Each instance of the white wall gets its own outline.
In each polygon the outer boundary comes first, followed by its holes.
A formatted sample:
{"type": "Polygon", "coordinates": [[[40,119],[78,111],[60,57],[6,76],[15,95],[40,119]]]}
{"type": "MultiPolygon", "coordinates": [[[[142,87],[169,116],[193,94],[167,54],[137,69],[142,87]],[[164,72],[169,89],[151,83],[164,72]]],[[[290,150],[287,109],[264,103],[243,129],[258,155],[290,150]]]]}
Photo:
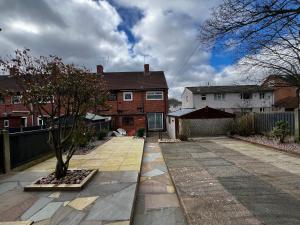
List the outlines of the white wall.
{"type": "Polygon", "coordinates": [[[271,92],[267,92],[265,93],[265,97],[264,99],[260,99],[260,97],[259,93],[253,93],[252,95],[252,99],[245,100],[240,98],[240,93],[226,93],[225,95],[225,99],[223,100],[215,100],[214,98],[214,94],[206,94],[206,100],[201,100],[201,95],[199,94],[195,94],[193,95],[193,99],[194,107],[197,108],[203,108],[207,106],[218,109],[227,109],[228,112],[240,111],[241,108],[252,108],[254,112],[255,111],[259,112],[260,108],[266,108],[265,111],[269,111],[274,103],[273,93],[271,92]]]}
{"type": "Polygon", "coordinates": [[[182,99],[182,108],[192,108],[194,107],[193,98],[193,94],[189,89],[185,88],[181,97],[182,99]]]}
{"type": "Polygon", "coordinates": [[[166,125],[168,134],[171,139],[176,139],[175,121],[175,117],[173,117],[167,116],[166,119],[166,125]]]}

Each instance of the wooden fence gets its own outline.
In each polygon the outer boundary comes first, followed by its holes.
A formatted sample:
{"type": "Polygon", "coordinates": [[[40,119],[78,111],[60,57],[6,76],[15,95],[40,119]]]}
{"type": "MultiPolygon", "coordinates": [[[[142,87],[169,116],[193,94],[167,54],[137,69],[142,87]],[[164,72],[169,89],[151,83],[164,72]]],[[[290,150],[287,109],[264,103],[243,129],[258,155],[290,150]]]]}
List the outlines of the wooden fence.
{"type": "Polygon", "coordinates": [[[254,113],[253,115],[254,129],[256,133],[267,133],[271,131],[275,125],[277,121],[285,121],[287,122],[291,132],[291,136],[295,134],[295,113],[293,112],[273,112],[269,113],[254,113]]]}

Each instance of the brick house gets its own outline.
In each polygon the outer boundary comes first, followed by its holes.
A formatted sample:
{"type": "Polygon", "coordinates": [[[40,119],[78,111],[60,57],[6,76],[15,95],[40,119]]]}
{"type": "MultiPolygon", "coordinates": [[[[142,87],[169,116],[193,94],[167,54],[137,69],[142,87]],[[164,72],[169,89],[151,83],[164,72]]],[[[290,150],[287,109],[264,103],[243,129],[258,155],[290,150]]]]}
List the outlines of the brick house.
{"type": "Polygon", "coordinates": [[[274,101],[273,110],[276,111],[292,111],[295,109],[299,107],[299,95],[298,88],[294,86],[289,85],[278,76],[276,75],[270,75],[263,81],[262,86],[269,87],[273,87],[274,89],[273,93],[274,97],[274,101]]]}
{"type": "Polygon", "coordinates": [[[103,67],[100,65],[97,66],[97,74],[102,76],[107,84],[109,90],[108,103],[107,102],[108,107],[101,110],[101,115],[107,116],[111,116],[112,120],[112,126],[114,129],[121,128],[125,129],[129,135],[133,135],[139,128],[144,128],[150,131],[165,130],[166,127],[164,122],[168,109],[168,88],[164,73],[163,71],[149,71],[149,64],[144,64],[144,71],[138,72],[103,72],[103,67]]]}

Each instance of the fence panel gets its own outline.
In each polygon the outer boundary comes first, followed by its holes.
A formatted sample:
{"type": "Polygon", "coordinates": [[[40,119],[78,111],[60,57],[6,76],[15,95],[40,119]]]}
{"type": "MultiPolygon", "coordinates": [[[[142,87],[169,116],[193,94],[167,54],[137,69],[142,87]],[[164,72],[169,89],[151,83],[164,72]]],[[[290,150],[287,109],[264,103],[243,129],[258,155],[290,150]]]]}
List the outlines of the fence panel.
{"type": "Polygon", "coordinates": [[[31,161],[36,159],[52,151],[50,146],[47,142],[48,138],[48,131],[46,130],[38,130],[34,131],[29,131],[20,133],[16,133],[10,134],[10,139],[11,167],[12,169],[31,161]]]}
{"type": "Polygon", "coordinates": [[[273,112],[271,113],[255,113],[254,116],[254,127],[256,132],[259,133],[263,133],[270,132],[273,128],[275,125],[277,121],[285,121],[287,122],[291,132],[291,136],[295,134],[295,130],[294,123],[295,123],[294,118],[294,112],[273,112]]]}
{"type": "Polygon", "coordinates": [[[3,134],[0,133],[0,173],[4,173],[5,171],[5,167],[4,162],[5,164],[4,153],[4,145],[3,134]]]}

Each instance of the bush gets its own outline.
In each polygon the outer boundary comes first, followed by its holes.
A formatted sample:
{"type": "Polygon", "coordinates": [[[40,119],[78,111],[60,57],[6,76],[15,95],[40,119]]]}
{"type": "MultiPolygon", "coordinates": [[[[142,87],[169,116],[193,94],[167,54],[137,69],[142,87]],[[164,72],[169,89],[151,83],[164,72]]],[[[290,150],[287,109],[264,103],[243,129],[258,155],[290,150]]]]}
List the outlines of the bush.
{"type": "Polygon", "coordinates": [[[248,136],[254,133],[253,126],[253,115],[251,114],[246,114],[240,117],[235,119],[235,121],[229,124],[229,130],[231,134],[237,134],[243,136],[248,136]]]}
{"type": "Polygon", "coordinates": [[[279,139],[280,144],[281,143],[284,143],[285,137],[286,139],[286,136],[290,134],[290,129],[287,122],[285,121],[277,121],[274,128],[273,128],[271,132],[271,136],[277,139],[279,139]]]}
{"type": "Polygon", "coordinates": [[[99,140],[103,140],[107,135],[108,131],[106,130],[102,130],[98,132],[97,135],[97,139],[99,140]]]}
{"type": "Polygon", "coordinates": [[[145,132],[145,128],[141,128],[139,129],[138,129],[137,133],[137,137],[143,137],[145,132]]]}

